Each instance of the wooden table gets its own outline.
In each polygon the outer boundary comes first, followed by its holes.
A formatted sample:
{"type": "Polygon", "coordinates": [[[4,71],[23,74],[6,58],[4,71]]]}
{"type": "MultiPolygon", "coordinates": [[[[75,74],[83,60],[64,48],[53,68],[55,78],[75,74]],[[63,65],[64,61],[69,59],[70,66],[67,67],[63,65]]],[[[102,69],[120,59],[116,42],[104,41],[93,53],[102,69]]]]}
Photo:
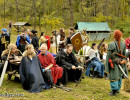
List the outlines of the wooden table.
{"type": "Polygon", "coordinates": [[[8,79],[11,80],[11,77],[14,76],[16,77],[14,78],[20,78],[19,69],[20,62],[16,61],[18,62],[16,62],[12,60],[10,60],[9,63],[10,64],[9,69],[6,73],[8,74],[8,79]]]}

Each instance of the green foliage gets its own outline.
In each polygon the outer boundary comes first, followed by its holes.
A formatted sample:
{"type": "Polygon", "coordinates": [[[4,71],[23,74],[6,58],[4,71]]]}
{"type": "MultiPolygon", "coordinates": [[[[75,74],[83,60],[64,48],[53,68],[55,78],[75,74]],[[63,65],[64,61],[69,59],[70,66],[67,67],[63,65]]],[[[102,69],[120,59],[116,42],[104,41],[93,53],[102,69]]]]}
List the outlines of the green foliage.
{"type": "Polygon", "coordinates": [[[130,17],[126,17],[125,20],[121,20],[121,18],[120,18],[115,19],[118,20],[116,22],[118,23],[115,23],[115,29],[117,29],[121,30],[124,34],[124,36],[128,36],[130,33],[130,17]]]}
{"type": "Polygon", "coordinates": [[[41,24],[45,27],[55,27],[53,28],[65,27],[64,22],[63,24],[64,20],[60,17],[54,17],[47,15],[45,15],[41,20],[41,24]]]}
{"type": "Polygon", "coordinates": [[[113,19],[111,18],[113,17],[109,16],[108,17],[103,15],[102,13],[98,13],[96,17],[94,17],[94,20],[97,22],[106,22],[107,20],[110,21],[113,19]]]}
{"type": "MultiPolygon", "coordinates": [[[[122,30],[125,34],[128,34],[130,31],[129,27],[128,29],[129,23],[128,25],[129,21],[128,21],[130,14],[130,5],[129,0],[5,0],[5,13],[4,10],[4,0],[1,0],[0,3],[0,7],[1,13],[0,11],[0,16],[2,19],[11,20],[14,22],[19,21],[29,22],[31,24],[35,27],[39,25],[39,27],[41,26],[48,29],[64,27],[66,28],[71,27],[73,27],[71,26],[76,24],[74,23],[81,22],[106,22],[109,24],[110,28],[114,29],[118,28],[122,30]]],[[[2,24],[5,23],[4,21],[2,24]]]]}

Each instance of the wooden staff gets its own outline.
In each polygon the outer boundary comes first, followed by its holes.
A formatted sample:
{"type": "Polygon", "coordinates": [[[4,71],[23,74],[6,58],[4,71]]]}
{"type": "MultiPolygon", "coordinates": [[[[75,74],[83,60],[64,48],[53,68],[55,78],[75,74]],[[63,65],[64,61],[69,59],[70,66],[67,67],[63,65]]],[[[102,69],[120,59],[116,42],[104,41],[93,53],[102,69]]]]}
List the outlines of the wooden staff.
{"type": "Polygon", "coordinates": [[[0,82],[0,86],[1,88],[2,84],[4,78],[5,72],[7,68],[8,64],[9,56],[12,48],[10,48],[9,51],[9,53],[4,65],[4,66],[1,77],[0,82]]]}

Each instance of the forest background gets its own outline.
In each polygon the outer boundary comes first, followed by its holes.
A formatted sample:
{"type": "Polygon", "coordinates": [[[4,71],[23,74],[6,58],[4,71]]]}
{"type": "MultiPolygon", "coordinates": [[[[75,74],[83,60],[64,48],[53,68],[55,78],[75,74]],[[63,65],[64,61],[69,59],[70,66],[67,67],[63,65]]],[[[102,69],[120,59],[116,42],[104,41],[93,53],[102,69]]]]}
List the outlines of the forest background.
{"type": "MultiPolygon", "coordinates": [[[[31,24],[32,25],[31,29],[34,29],[39,31],[40,32],[45,30],[46,34],[50,34],[51,31],[56,29],[63,28],[68,29],[69,27],[73,27],[78,22],[107,22],[109,26],[112,30],[119,29],[124,33],[124,36],[128,36],[129,33],[130,35],[130,0],[0,0],[0,28],[4,28],[3,27],[7,28],[9,23],[9,22],[13,24],[16,22],[27,22],[31,24]]],[[[15,34],[16,31],[12,32],[15,34]]]]}

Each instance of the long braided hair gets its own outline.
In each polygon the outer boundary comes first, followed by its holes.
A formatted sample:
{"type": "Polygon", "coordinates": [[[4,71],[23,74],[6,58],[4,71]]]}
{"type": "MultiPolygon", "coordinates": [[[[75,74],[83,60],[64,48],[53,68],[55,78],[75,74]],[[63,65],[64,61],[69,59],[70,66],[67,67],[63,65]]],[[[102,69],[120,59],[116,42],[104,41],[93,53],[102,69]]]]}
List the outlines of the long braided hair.
{"type": "Polygon", "coordinates": [[[122,33],[120,30],[115,30],[114,32],[114,36],[113,36],[116,41],[117,41],[120,52],[121,55],[120,41],[121,41],[122,33]]]}

